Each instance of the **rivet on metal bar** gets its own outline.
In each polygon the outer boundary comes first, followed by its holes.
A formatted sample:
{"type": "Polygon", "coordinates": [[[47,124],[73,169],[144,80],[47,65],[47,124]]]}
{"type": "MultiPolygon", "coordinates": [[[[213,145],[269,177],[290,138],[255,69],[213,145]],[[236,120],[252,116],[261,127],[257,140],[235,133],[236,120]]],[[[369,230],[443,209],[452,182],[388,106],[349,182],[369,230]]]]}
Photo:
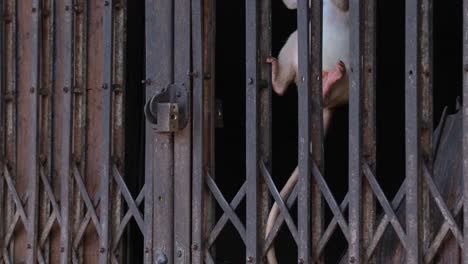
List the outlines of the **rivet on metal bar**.
{"type": "Polygon", "coordinates": [[[222,101],[218,99],[216,99],[215,108],[215,127],[218,128],[222,128],[224,125],[224,119],[222,101]]]}

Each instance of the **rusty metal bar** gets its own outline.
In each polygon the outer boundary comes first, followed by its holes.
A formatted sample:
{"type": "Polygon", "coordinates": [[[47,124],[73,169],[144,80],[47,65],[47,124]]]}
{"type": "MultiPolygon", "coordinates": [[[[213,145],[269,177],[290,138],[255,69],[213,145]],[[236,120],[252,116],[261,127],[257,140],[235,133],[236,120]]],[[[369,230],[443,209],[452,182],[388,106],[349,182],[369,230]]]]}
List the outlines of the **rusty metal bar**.
{"type": "MultiPolygon", "coordinates": [[[[72,151],[71,166],[76,167],[81,176],[86,174],[86,147],[87,143],[86,126],[89,117],[86,106],[88,101],[87,96],[92,92],[87,88],[88,74],[88,68],[94,67],[87,64],[87,41],[90,34],[88,34],[87,25],[90,20],[88,17],[88,2],[85,0],[77,0],[73,2],[73,7],[69,7],[73,10],[73,33],[72,37],[73,47],[73,67],[73,86],[69,88],[72,93],[72,151]]],[[[70,252],[73,263],[79,263],[83,262],[83,254],[85,246],[77,247],[74,242],[81,227],[81,221],[84,215],[84,204],[81,199],[78,188],[72,188],[70,193],[71,197],[71,206],[72,210],[69,209],[70,234],[75,234],[68,237],[72,239],[70,252]]],[[[74,187],[74,180],[71,180],[74,187]]]]}
{"type": "MultiPolygon", "coordinates": [[[[204,119],[205,125],[204,124],[205,151],[204,149],[205,172],[210,174],[215,178],[215,139],[216,119],[217,113],[215,105],[216,69],[216,4],[217,0],[206,0],[204,3],[204,21],[203,28],[204,26],[203,40],[204,44],[203,49],[203,60],[204,66],[203,70],[204,88],[204,119]]],[[[210,256],[216,258],[216,253],[214,247],[208,250],[206,242],[210,236],[215,224],[215,210],[216,206],[215,199],[206,191],[204,205],[205,209],[204,222],[205,227],[204,231],[205,243],[205,248],[203,248],[206,254],[206,262],[210,256]]]]}
{"type": "Polygon", "coordinates": [[[463,263],[468,264],[468,102],[468,35],[468,0],[463,0],[463,68],[463,113],[463,178],[464,176],[463,214],[464,218],[463,223],[463,233],[464,237],[463,256],[463,263]]]}
{"type": "MultiPolygon", "coordinates": [[[[307,146],[303,146],[302,152],[304,155],[309,147],[309,142],[312,144],[312,161],[323,175],[324,171],[324,146],[323,148],[324,136],[323,111],[322,104],[322,42],[323,20],[323,1],[311,1],[310,11],[309,38],[309,46],[306,46],[305,40],[302,40],[304,49],[309,49],[309,70],[298,70],[302,72],[300,76],[307,76],[303,73],[309,73],[309,82],[302,90],[299,84],[299,90],[306,91],[305,87],[309,87],[310,91],[309,93],[310,99],[307,99],[311,109],[309,116],[309,120],[311,120],[309,133],[311,141],[306,141],[307,146]]],[[[309,250],[313,255],[317,255],[317,251],[324,229],[324,206],[323,197],[318,182],[315,180],[309,181],[309,178],[307,183],[299,181],[299,186],[310,189],[310,194],[311,206],[309,219],[311,219],[311,243],[309,246],[309,250]]],[[[310,165],[307,171],[304,163],[304,173],[310,175],[311,169],[310,165]]],[[[301,108],[301,103],[299,101],[299,109],[302,114],[305,108],[301,108]]],[[[324,259],[319,257],[318,261],[323,263],[324,259]]],[[[310,163],[310,157],[305,159],[310,163]]],[[[301,20],[305,27],[305,20],[301,20]]],[[[304,55],[297,54],[302,58],[304,55]]],[[[302,107],[307,103],[304,101],[302,107]]],[[[304,255],[306,252],[306,248],[304,248],[304,255]]],[[[300,96],[305,98],[305,94],[300,96]]],[[[299,188],[299,194],[302,189],[299,188]]],[[[301,172],[299,164],[300,176],[301,172]]],[[[305,127],[303,132],[305,133],[305,127]]]]}
{"type": "Polygon", "coordinates": [[[259,242],[261,239],[262,230],[260,230],[261,225],[259,217],[259,162],[259,123],[260,119],[259,110],[260,103],[259,84],[259,58],[258,54],[259,44],[259,3],[256,1],[245,0],[246,14],[246,178],[247,182],[246,197],[247,201],[246,210],[247,217],[246,224],[247,235],[246,248],[246,254],[247,262],[252,263],[261,263],[261,247],[259,242]]]}
{"type": "MultiPolygon", "coordinates": [[[[153,164],[154,158],[154,148],[155,144],[154,139],[154,133],[150,125],[146,122],[145,129],[145,191],[144,214],[145,223],[144,240],[144,260],[145,264],[149,264],[153,263],[153,228],[154,224],[153,217],[154,210],[153,206],[154,202],[157,202],[153,195],[154,187],[154,168],[153,164]]],[[[159,47],[155,44],[158,37],[156,35],[156,29],[153,25],[156,20],[156,1],[152,0],[145,0],[145,24],[146,54],[146,76],[154,77],[156,69],[153,63],[148,63],[156,59],[154,51],[159,47]]],[[[146,94],[146,100],[150,99],[153,91],[147,86],[145,90],[146,94]]]]}
{"type": "Polygon", "coordinates": [[[405,28],[405,71],[406,75],[405,88],[405,119],[406,159],[406,191],[406,221],[407,249],[406,260],[408,264],[415,264],[422,262],[422,240],[421,198],[420,152],[420,95],[421,95],[419,78],[420,70],[420,50],[419,48],[420,34],[419,30],[420,26],[420,0],[408,0],[406,3],[405,28]]]}
{"type": "Polygon", "coordinates": [[[53,177],[52,168],[52,105],[53,67],[53,58],[54,52],[53,48],[54,42],[54,15],[53,10],[54,4],[54,0],[40,0],[41,11],[40,16],[41,22],[39,29],[41,33],[39,40],[40,42],[39,63],[40,73],[38,91],[39,100],[38,111],[39,116],[38,123],[39,130],[38,135],[39,172],[41,185],[44,187],[40,189],[39,197],[38,222],[38,262],[44,262],[49,259],[57,259],[59,251],[52,251],[51,248],[59,248],[59,232],[55,232],[52,228],[55,223],[60,223],[60,212],[56,206],[54,190],[52,186],[56,186],[57,177],[53,177]]]}
{"type": "MultiPolygon", "coordinates": [[[[311,197],[310,190],[310,176],[311,172],[310,163],[311,126],[310,122],[311,118],[311,88],[312,84],[311,77],[311,67],[310,63],[313,51],[317,55],[317,50],[312,51],[309,45],[309,38],[311,38],[309,28],[309,18],[314,11],[313,17],[316,21],[317,8],[321,10],[322,8],[321,4],[315,6],[314,3],[321,3],[321,1],[314,1],[311,6],[311,11],[309,14],[309,9],[308,0],[298,0],[297,6],[298,10],[297,14],[298,50],[298,77],[299,81],[298,88],[298,120],[299,124],[298,133],[298,165],[299,169],[298,190],[298,246],[298,263],[310,263],[311,247],[311,241],[310,237],[311,231],[310,223],[311,217],[311,206],[310,201],[311,197]]],[[[314,23],[310,30],[315,32],[317,31],[321,32],[321,18],[318,25],[314,23]]],[[[315,61],[321,61],[321,56],[314,56],[315,61]]]]}
{"type": "Polygon", "coordinates": [[[38,153],[37,137],[38,129],[38,98],[37,93],[39,89],[39,25],[40,5],[38,0],[31,0],[29,3],[23,2],[18,7],[20,11],[24,15],[22,22],[19,27],[19,47],[25,47],[21,52],[25,59],[20,61],[20,76],[23,76],[24,80],[19,86],[21,97],[19,111],[19,125],[18,130],[20,135],[19,139],[22,143],[17,157],[29,166],[20,166],[21,170],[18,174],[23,174],[29,195],[28,204],[28,217],[26,225],[27,236],[26,243],[26,262],[34,264],[37,260],[38,220],[39,200],[38,153]]]}
{"type": "Polygon", "coordinates": [[[204,82],[201,75],[204,73],[203,53],[204,49],[203,35],[204,37],[204,18],[203,14],[204,0],[194,0],[192,4],[192,69],[194,74],[193,83],[193,145],[192,194],[192,243],[191,250],[192,254],[191,259],[193,264],[199,264],[203,263],[205,242],[204,235],[206,230],[203,230],[205,221],[204,214],[204,172],[205,140],[204,133],[206,123],[204,119],[204,100],[205,95],[204,82]]]}
{"type": "Polygon", "coordinates": [[[72,93],[71,89],[72,83],[72,41],[73,35],[72,12],[71,8],[72,4],[72,0],[66,0],[64,1],[58,1],[56,7],[57,22],[61,25],[56,31],[56,55],[55,59],[56,67],[55,95],[54,99],[55,103],[54,108],[55,112],[54,125],[54,132],[55,142],[53,151],[54,155],[54,170],[60,178],[61,221],[60,234],[60,263],[65,264],[71,262],[71,208],[71,200],[72,196],[71,187],[71,163],[71,121],[72,93]]]}
{"type": "MultiPolygon", "coordinates": [[[[153,185],[153,189],[148,188],[150,196],[145,198],[149,200],[153,198],[153,209],[154,219],[153,223],[149,222],[147,223],[154,226],[153,231],[153,252],[155,261],[168,261],[168,263],[173,263],[173,233],[174,235],[173,220],[173,199],[174,195],[173,176],[173,135],[170,133],[158,133],[152,130],[150,124],[147,122],[146,161],[146,172],[148,177],[149,172],[154,179],[153,185]]],[[[173,82],[174,74],[173,68],[174,44],[173,40],[174,26],[174,13],[172,0],[155,1],[146,1],[146,26],[147,30],[146,35],[146,76],[147,80],[146,87],[146,95],[148,100],[155,93],[166,87],[173,82]]]]}
{"type": "MultiPolygon", "coordinates": [[[[5,72],[4,64],[5,66],[4,54],[5,52],[4,45],[5,22],[4,17],[0,21],[0,168],[4,168],[5,160],[5,134],[4,128],[6,127],[5,120],[5,102],[4,104],[5,93],[4,70],[5,72]]],[[[4,232],[6,225],[7,221],[5,211],[4,203],[6,195],[6,191],[4,188],[4,178],[3,173],[0,172],[0,215],[3,217],[0,217],[0,237],[3,239],[0,239],[0,263],[3,258],[3,253],[4,243],[3,238],[5,237],[4,232]]],[[[0,16],[4,16],[4,1],[0,0],[0,16]]]]}
{"type": "Polygon", "coordinates": [[[361,1],[356,1],[350,1],[349,11],[350,19],[350,65],[349,74],[350,78],[349,93],[349,188],[349,228],[350,232],[349,251],[349,263],[359,263],[363,262],[363,255],[362,234],[363,230],[362,207],[362,155],[362,108],[363,101],[361,100],[363,91],[362,82],[362,47],[361,24],[362,20],[361,1]]]}
{"type": "MultiPolygon", "coordinates": [[[[260,25],[258,34],[261,40],[259,43],[259,60],[260,62],[259,77],[264,85],[260,87],[259,96],[260,106],[259,119],[260,123],[259,140],[259,158],[266,167],[267,171],[272,171],[272,95],[271,72],[270,67],[264,63],[269,56],[271,56],[272,46],[272,0],[261,0],[259,6],[259,20],[260,25]]],[[[266,225],[270,208],[270,193],[264,177],[259,178],[259,227],[261,231],[261,237],[265,238],[266,225]]],[[[263,240],[258,242],[260,248],[264,248],[265,241],[263,240]]]]}
{"type": "Polygon", "coordinates": [[[101,197],[100,208],[100,223],[102,231],[99,244],[100,248],[99,263],[104,264],[109,263],[110,251],[110,243],[111,239],[109,226],[110,226],[111,197],[110,190],[111,181],[110,180],[111,167],[110,169],[111,139],[111,100],[112,96],[111,92],[112,72],[112,60],[113,56],[112,51],[112,46],[113,0],[104,0],[103,17],[102,38],[103,52],[102,86],[102,90],[101,94],[102,98],[101,113],[101,139],[99,152],[100,158],[101,168],[99,172],[100,182],[100,193],[101,197]]]}
{"type": "MultiPolygon", "coordinates": [[[[420,0],[420,28],[418,29],[420,36],[419,47],[420,53],[418,81],[420,82],[421,95],[420,134],[421,160],[426,168],[432,173],[433,167],[433,151],[432,147],[433,137],[433,69],[433,44],[432,40],[433,36],[432,25],[433,18],[432,5],[433,0],[420,0]]],[[[433,210],[429,190],[429,184],[427,180],[421,180],[421,187],[422,219],[420,223],[422,224],[422,255],[429,248],[433,234],[432,225],[431,210],[433,210]]]]}
{"type": "MultiPolygon", "coordinates": [[[[363,87],[362,96],[362,157],[374,176],[376,173],[376,97],[376,12],[377,0],[363,0],[363,33],[363,45],[362,49],[363,57],[362,83],[363,87]]],[[[372,242],[374,232],[376,223],[375,215],[376,209],[376,204],[373,192],[368,182],[363,180],[362,185],[362,201],[363,199],[362,214],[362,238],[363,248],[367,251],[372,242]]],[[[375,263],[375,259],[370,258],[367,263],[375,263]]]]}
{"type": "MultiPolygon", "coordinates": [[[[191,184],[191,118],[185,128],[179,131],[174,133],[174,219],[185,219],[185,221],[175,221],[174,224],[175,253],[174,258],[174,263],[190,263],[190,244],[191,222],[189,221],[191,214],[191,198],[190,194],[191,184]]],[[[174,18],[174,82],[188,91],[191,91],[190,68],[190,57],[191,53],[190,46],[190,8],[191,0],[174,0],[174,11],[176,15],[174,18]]],[[[189,105],[184,107],[190,107],[189,105]]]]}
{"type": "MultiPolygon", "coordinates": [[[[124,170],[125,158],[125,99],[125,86],[126,66],[125,62],[126,46],[127,2],[124,0],[114,0],[112,8],[112,71],[112,96],[111,109],[112,113],[111,132],[112,141],[111,148],[111,166],[110,171],[113,179],[122,179],[120,172],[124,170]]],[[[122,223],[124,215],[124,205],[127,201],[127,207],[131,208],[135,201],[132,196],[126,197],[123,195],[124,190],[128,190],[126,184],[119,186],[115,180],[110,180],[111,184],[110,231],[111,237],[109,247],[109,251],[111,262],[118,263],[122,262],[127,254],[124,250],[128,244],[124,243],[121,234],[125,231],[129,230],[126,223],[122,223]]],[[[145,229],[141,226],[141,233],[145,229]]],[[[137,220],[137,214],[133,217],[137,220]]]]}
{"type": "MultiPolygon", "coordinates": [[[[4,24],[4,47],[5,53],[3,53],[5,70],[3,77],[4,88],[5,130],[5,144],[4,152],[5,163],[2,171],[6,168],[16,175],[16,146],[17,130],[16,126],[17,114],[16,110],[17,78],[16,74],[17,70],[16,49],[17,47],[15,42],[17,34],[16,13],[16,1],[12,0],[8,0],[4,2],[4,11],[2,20],[4,24]]],[[[11,262],[14,256],[14,240],[8,239],[9,227],[16,221],[12,196],[6,187],[5,181],[3,183],[6,191],[4,199],[4,215],[6,236],[2,236],[3,245],[2,252],[4,262],[11,262]]],[[[4,174],[2,181],[7,178],[4,174]]]]}

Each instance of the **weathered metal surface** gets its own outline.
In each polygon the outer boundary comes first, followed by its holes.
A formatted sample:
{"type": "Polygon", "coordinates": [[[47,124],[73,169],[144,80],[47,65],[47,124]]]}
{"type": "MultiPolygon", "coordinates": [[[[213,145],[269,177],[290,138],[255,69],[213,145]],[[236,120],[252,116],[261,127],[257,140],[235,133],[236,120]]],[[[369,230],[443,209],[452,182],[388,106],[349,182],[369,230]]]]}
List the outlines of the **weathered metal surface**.
{"type": "Polygon", "coordinates": [[[74,187],[71,193],[71,202],[73,210],[70,213],[71,233],[76,235],[72,236],[71,246],[72,262],[75,263],[83,262],[83,258],[84,246],[81,246],[82,234],[80,231],[84,229],[82,220],[89,219],[90,215],[85,208],[81,195],[76,185],[75,170],[79,172],[79,175],[85,175],[86,171],[86,137],[87,119],[88,113],[86,109],[88,92],[87,85],[87,74],[88,70],[87,57],[87,49],[88,29],[87,24],[89,20],[88,15],[88,1],[82,0],[76,0],[73,6],[73,22],[74,26],[73,37],[73,72],[74,80],[70,91],[73,91],[72,100],[72,148],[73,150],[71,160],[72,183],[74,187]]]}
{"type": "MultiPolygon", "coordinates": [[[[260,40],[258,48],[258,54],[260,63],[259,78],[264,85],[261,86],[259,92],[259,140],[259,158],[263,163],[268,171],[272,171],[272,96],[271,71],[270,66],[264,63],[269,55],[271,57],[272,47],[272,0],[262,0],[258,6],[260,14],[259,17],[260,26],[258,32],[260,40]]],[[[266,225],[270,207],[270,193],[268,190],[268,186],[264,178],[260,176],[259,183],[259,225],[261,237],[265,238],[266,225]]],[[[264,238],[257,242],[260,249],[264,249],[264,238]]],[[[264,252],[262,251],[260,256],[264,257],[264,252]]]]}
{"type": "Polygon", "coordinates": [[[22,143],[18,147],[17,158],[23,163],[28,164],[28,166],[17,165],[15,188],[21,197],[27,193],[29,197],[25,209],[27,213],[26,219],[23,219],[24,229],[19,228],[18,233],[15,237],[16,244],[15,251],[14,262],[19,262],[24,261],[32,263],[37,261],[38,205],[39,182],[38,165],[38,146],[37,142],[38,124],[38,98],[37,94],[39,87],[39,77],[38,73],[39,61],[39,4],[37,0],[18,1],[18,14],[22,19],[18,20],[17,38],[18,44],[18,75],[22,77],[18,79],[18,111],[18,121],[17,140],[22,143]]]}
{"type": "MultiPolygon", "coordinates": [[[[309,7],[308,0],[298,0],[297,6],[298,10],[297,16],[298,52],[298,120],[299,124],[298,133],[298,158],[299,178],[297,183],[299,187],[298,194],[298,239],[297,243],[298,249],[298,262],[310,263],[311,251],[311,231],[316,229],[311,229],[311,181],[310,177],[311,169],[310,144],[311,144],[311,113],[312,103],[317,103],[311,101],[312,92],[311,91],[312,83],[320,83],[321,78],[321,48],[321,44],[322,6],[321,1],[315,1],[311,3],[311,13],[309,13],[309,7]],[[309,32],[309,17],[313,17],[311,22],[313,25],[309,32]],[[317,77],[317,81],[313,82],[314,77],[317,77]],[[314,63],[311,67],[311,57],[314,63]],[[312,44],[310,46],[309,38],[312,44]]],[[[320,145],[314,145],[315,141],[312,145],[312,151],[316,148],[321,149],[320,145]]],[[[315,90],[321,91],[321,85],[314,85],[315,90]]],[[[320,107],[320,99],[318,104],[312,107],[320,107]]]]}
{"type": "Polygon", "coordinates": [[[463,101],[465,102],[463,108],[463,124],[462,128],[463,132],[463,139],[462,137],[463,147],[462,153],[463,159],[463,177],[464,183],[463,194],[463,211],[464,215],[463,228],[464,237],[463,256],[463,262],[466,264],[468,263],[468,217],[466,217],[468,214],[468,102],[468,35],[468,0],[463,0],[463,52],[463,101]]]}
{"type": "MultiPolygon", "coordinates": [[[[4,51],[4,76],[5,127],[5,142],[4,163],[2,169],[2,179],[6,192],[4,198],[4,230],[2,254],[4,263],[12,263],[14,255],[14,242],[13,234],[16,224],[19,219],[19,214],[15,214],[13,195],[9,186],[6,181],[7,177],[6,172],[16,174],[16,128],[17,115],[16,110],[17,99],[16,95],[17,88],[16,84],[17,80],[16,75],[16,45],[15,41],[16,37],[16,1],[10,0],[4,2],[4,51]]],[[[20,211],[19,208],[16,212],[20,211]]]]}
{"type": "Polygon", "coordinates": [[[193,103],[192,118],[193,122],[192,141],[192,160],[193,164],[192,171],[192,226],[191,259],[193,264],[200,264],[204,262],[205,237],[204,224],[205,219],[204,214],[204,196],[205,152],[204,148],[206,139],[204,134],[206,123],[204,119],[204,100],[205,92],[203,79],[200,74],[204,72],[204,43],[203,41],[204,27],[203,5],[204,1],[200,0],[192,1],[192,65],[192,69],[195,74],[193,80],[193,103]]]}
{"type": "Polygon", "coordinates": [[[246,230],[247,234],[246,247],[246,258],[248,263],[261,263],[261,248],[258,242],[261,238],[262,231],[260,229],[261,225],[259,217],[260,186],[259,181],[259,125],[260,121],[259,108],[260,104],[259,85],[260,78],[259,71],[259,58],[258,54],[259,40],[258,28],[260,27],[259,22],[259,3],[256,1],[245,0],[246,20],[246,95],[246,179],[247,183],[246,196],[247,201],[246,206],[246,230]]]}
{"type": "MultiPolygon", "coordinates": [[[[169,133],[158,133],[152,129],[147,121],[146,158],[146,168],[145,172],[147,176],[151,175],[152,189],[147,191],[147,200],[151,199],[146,210],[153,210],[153,221],[151,225],[158,227],[152,229],[153,242],[152,246],[153,256],[153,261],[161,260],[163,257],[167,258],[169,264],[174,262],[174,169],[174,147],[173,134],[169,133]]],[[[174,46],[174,10],[173,1],[169,0],[162,1],[146,1],[146,77],[147,81],[146,86],[146,93],[147,101],[156,92],[174,82],[174,70],[173,66],[174,46]]]]}
{"type": "Polygon", "coordinates": [[[362,61],[363,50],[362,43],[362,24],[363,20],[362,1],[350,1],[349,11],[350,19],[350,52],[349,86],[349,186],[348,184],[349,192],[349,263],[364,263],[363,256],[363,229],[364,228],[362,213],[363,208],[362,181],[363,183],[362,170],[362,118],[363,99],[362,72],[363,68],[362,61]]]}
{"type": "Polygon", "coordinates": [[[423,231],[421,210],[422,206],[421,201],[422,195],[420,160],[420,104],[421,89],[419,78],[420,70],[420,56],[421,52],[419,48],[420,38],[420,1],[417,0],[406,1],[405,29],[405,96],[405,109],[406,173],[406,218],[407,250],[407,264],[414,264],[422,262],[422,235],[423,231]]]}
{"type": "MultiPolygon", "coordinates": [[[[309,62],[310,64],[308,72],[302,72],[300,76],[305,76],[310,73],[309,78],[309,83],[303,87],[310,87],[309,95],[311,99],[304,99],[302,103],[298,101],[299,107],[298,109],[302,115],[305,109],[307,100],[310,105],[310,111],[309,119],[311,123],[308,126],[305,115],[299,118],[300,122],[305,126],[310,127],[309,134],[309,138],[312,145],[312,153],[311,157],[304,156],[303,171],[303,177],[307,177],[305,173],[311,174],[311,166],[316,166],[323,175],[324,171],[324,135],[322,91],[322,52],[323,6],[322,1],[311,1],[310,12],[310,25],[309,62]],[[306,159],[311,164],[307,166],[305,163],[306,159]]],[[[304,238],[310,240],[309,250],[316,261],[322,264],[325,260],[321,257],[321,253],[316,250],[321,241],[324,229],[324,211],[325,207],[322,194],[316,179],[297,183],[304,188],[310,188],[310,197],[311,201],[310,218],[312,222],[310,228],[311,237],[309,238],[304,234],[304,238]]],[[[298,144],[304,144],[300,150],[300,155],[305,155],[308,148],[309,150],[309,141],[304,140],[298,144]]],[[[299,20],[299,12],[298,15],[298,35],[299,33],[299,22],[305,26],[307,22],[303,19],[299,20]]],[[[298,139],[307,138],[305,134],[301,134],[298,139]]],[[[303,47],[306,47],[306,40],[302,39],[303,47]]],[[[306,254],[307,247],[304,247],[302,254],[306,254]]],[[[301,89],[299,84],[299,89],[305,93],[306,89],[301,89]]],[[[299,162],[300,175],[301,173],[301,162],[299,162]]],[[[301,241],[307,246],[308,241],[301,241]]],[[[299,132],[300,134],[306,132],[304,127],[303,132],[299,132]]],[[[300,94],[301,98],[307,94],[300,94]]],[[[307,259],[304,259],[304,263],[308,263],[307,259]]],[[[304,80],[304,84],[308,83],[304,80]]],[[[301,131],[301,126],[298,130],[301,131]]]]}
{"type": "MultiPolygon", "coordinates": [[[[362,28],[363,45],[362,50],[363,55],[362,83],[363,81],[362,102],[362,148],[363,162],[367,163],[371,171],[375,176],[376,170],[376,115],[376,47],[376,31],[377,27],[376,22],[377,0],[366,0],[362,2],[363,4],[363,23],[362,28]]],[[[376,202],[371,187],[365,179],[362,183],[362,240],[364,253],[371,244],[373,237],[376,224],[376,202]]],[[[371,258],[367,263],[375,263],[375,259],[371,258]]]]}
{"type": "Polygon", "coordinates": [[[191,117],[190,113],[191,107],[191,79],[189,74],[191,67],[190,26],[191,0],[176,0],[174,3],[174,33],[174,83],[183,90],[176,94],[176,98],[184,98],[184,90],[186,103],[179,105],[179,109],[182,114],[179,118],[180,126],[182,129],[174,134],[174,219],[180,219],[174,222],[174,241],[175,245],[174,254],[174,263],[186,264],[190,263],[191,225],[189,219],[191,219],[191,198],[190,194],[191,186],[191,117]]]}
{"type": "Polygon", "coordinates": [[[71,125],[72,111],[72,93],[71,89],[72,85],[72,42],[73,38],[72,21],[72,11],[70,8],[72,1],[59,1],[56,7],[57,21],[62,24],[62,28],[60,28],[56,31],[57,51],[55,61],[57,68],[57,77],[54,84],[55,89],[54,108],[56,111],[54,121],[54,132],[55,143],[53,147],[54,170],[57,176],[60,180],[61,219],[60,240],[60,264],[71,263],[71,215],[72,211],[71,206],[72,194],[71,183],[71,135],[72,129],[71,125]],[[67,11],[66,6],[69,6],[67,11]]]}
{"type": "MultiPolygon", "coordinates": [[[[4,184],[3,175],[1,172],[1,168],[3,168],[5,163],[5,133],[4,135],[5,127],[5,104],[4,100],[5,96],[4,69],[4,62],[5,64],[4,55],[4,42],[5,24],[3,19],[0,19],[0,215],[3,217],[0,217],[0,237],[4,238],[4,227],[6,224],[6,220],[5,203],[4,205],[6,191],[4,188],[4,184]]],[[[3,259],[3,253],[4,243],[3,239],[0,239],[0,261],[4,260],[3,259]]],[[[0,15],[4,15],[4,1],[2,0],[0,3],[0,15]]]]}

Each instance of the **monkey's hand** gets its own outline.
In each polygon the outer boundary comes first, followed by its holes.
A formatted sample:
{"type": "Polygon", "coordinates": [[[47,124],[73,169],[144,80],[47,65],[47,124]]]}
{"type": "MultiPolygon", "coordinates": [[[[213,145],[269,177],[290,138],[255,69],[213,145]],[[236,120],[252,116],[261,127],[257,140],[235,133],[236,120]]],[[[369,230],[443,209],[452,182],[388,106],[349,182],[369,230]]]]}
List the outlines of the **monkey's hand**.
{"type": "Polygon", "coordinates": [[[279,84],[278,78],[279,66],[278,59],[270,56],[271,57],[267,57],[266,62],[270,64],[271,64],[272,76],[272,82],[273,90],[280,96],[284,94],[284,92],[286,89],[279,84]]]}

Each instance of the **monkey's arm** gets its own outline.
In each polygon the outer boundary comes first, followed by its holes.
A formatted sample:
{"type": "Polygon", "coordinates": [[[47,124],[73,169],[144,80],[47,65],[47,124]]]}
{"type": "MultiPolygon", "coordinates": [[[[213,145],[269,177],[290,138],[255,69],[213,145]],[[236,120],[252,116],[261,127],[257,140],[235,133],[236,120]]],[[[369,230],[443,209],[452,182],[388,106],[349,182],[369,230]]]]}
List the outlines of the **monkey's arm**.
{"type": "Polygon", "coordinates": [[[291,82],[296,78],[297,66],[297,30],[291,34],[286,43],[281,50],[279,54],[278,59],[271,57],[267,58],[267,62],[271,64],[272,68],[272,82],[273,90],[279,95],[283,95],[286,90],[291,82]]]}

